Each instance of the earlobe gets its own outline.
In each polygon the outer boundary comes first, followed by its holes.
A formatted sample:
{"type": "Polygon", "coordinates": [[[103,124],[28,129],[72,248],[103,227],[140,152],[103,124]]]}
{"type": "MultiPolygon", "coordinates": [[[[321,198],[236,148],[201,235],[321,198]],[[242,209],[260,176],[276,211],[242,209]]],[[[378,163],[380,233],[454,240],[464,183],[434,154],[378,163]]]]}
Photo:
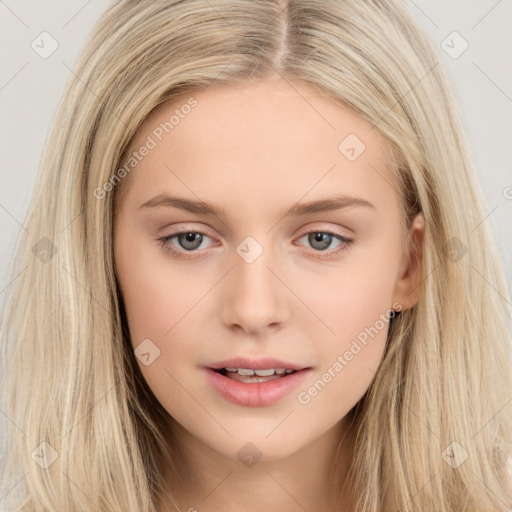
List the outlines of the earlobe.
{"type": "Polygon", "coordinates": [[[425,226],[423,215],[418,214],[414,219],[409,232],[409,240],[408,249],[403,254],[398,273],[395,288],[393,295],[393,303],[397,302],[402,305],[402,310],[406,310],[411,308],[418,302],[420,294],[420,285],[423,279],[422,263],[423,259],[423,245],[425,226]]]}

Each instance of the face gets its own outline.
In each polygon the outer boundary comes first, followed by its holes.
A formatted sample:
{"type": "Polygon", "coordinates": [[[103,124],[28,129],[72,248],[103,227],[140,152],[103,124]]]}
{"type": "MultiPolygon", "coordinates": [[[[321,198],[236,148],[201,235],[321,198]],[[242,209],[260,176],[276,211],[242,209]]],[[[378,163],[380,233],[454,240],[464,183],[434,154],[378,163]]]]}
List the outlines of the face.
{"type": "MultiPolygon", "coordinates": [[[[114,224],[115,265],[138,365],[151,390],[172,418],[194,439],[233,459],[247,442],[255,444],[264,459],[276,459],[294,453],[335,428],[366,392],[383,357],[391,311],[410,308],[417,299],[414,290],[419,280],[404,251],[401,202],[389,163],[390,152],[369,123],[305,86],[270,81],[247,85],[216,86],[158,106],[143,123],[130,149],[138,152],[137,164],[127,177],[114,224]],[[264,377],[239,375],[250,372],[214,371],[223,368],[296,370],[264,377]]],[[[410,236],[421,236],[421,222],[417,218],[410,236]]]]}

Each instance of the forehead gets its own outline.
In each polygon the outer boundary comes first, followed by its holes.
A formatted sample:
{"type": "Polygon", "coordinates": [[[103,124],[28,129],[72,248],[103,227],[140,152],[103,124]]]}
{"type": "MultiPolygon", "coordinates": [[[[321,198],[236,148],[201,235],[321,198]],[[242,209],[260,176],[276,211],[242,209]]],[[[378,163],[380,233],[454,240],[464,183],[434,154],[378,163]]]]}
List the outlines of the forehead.
{"type": "Polygon", "coordinates": [[[130,175],[130,187],[139,198],[155,193],[177,189],[200,196],[214,194],[220,199],[247,199],[260,207],[273,201],[298,200],[303,196],[328,191],[367,193],[385,199],[397,194],[391,167],[391,150],[372,126],[340,103],[336,103],[307,85],[276,80],[230,86],[213,84],[204,90],[193,91],[160,105],[145,119],[127,153],[128,157],[146,144],[151,148],[130,175]]]}

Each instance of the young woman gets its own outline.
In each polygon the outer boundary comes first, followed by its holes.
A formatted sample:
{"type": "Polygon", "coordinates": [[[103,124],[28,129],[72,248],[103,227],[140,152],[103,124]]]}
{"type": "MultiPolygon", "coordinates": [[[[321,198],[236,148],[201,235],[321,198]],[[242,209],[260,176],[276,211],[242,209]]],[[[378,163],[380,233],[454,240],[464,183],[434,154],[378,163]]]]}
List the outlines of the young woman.
{"type": "Polygon", "coordinates": [[[443,69],[431,44],[399,1],[242,0],[116,1],[100,21],[88,43],[60,109],[12,271],[15,276],[2,329],[2,389],[8,448],[4,473],[4,509],[20,511],[235,511],[399,511],[445,512],[508,511],[511,505],[512,387],[508,297],[497,252],[486,228],[479,191],[443,69]]]}

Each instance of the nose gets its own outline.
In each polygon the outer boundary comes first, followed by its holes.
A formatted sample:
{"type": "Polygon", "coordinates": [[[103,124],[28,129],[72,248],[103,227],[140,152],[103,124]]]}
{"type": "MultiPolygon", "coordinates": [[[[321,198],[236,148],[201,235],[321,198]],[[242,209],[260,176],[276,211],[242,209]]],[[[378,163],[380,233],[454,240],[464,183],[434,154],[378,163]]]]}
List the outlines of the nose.
{"type": "Polygon", "coordinates": [[[278,330],[289,319],[289,310],[286,295],[290,293],[278,276],[280,272],[275,260],[271,258],[270,251],[265,250],[255,261],[249,263],[234,253],[233,262],[234,267],[227,277],[225,284],[222,288],[221,305],[221,320],[228,328],[241,330],[248,334],[264,333],[268,329],[278,330]]]}

